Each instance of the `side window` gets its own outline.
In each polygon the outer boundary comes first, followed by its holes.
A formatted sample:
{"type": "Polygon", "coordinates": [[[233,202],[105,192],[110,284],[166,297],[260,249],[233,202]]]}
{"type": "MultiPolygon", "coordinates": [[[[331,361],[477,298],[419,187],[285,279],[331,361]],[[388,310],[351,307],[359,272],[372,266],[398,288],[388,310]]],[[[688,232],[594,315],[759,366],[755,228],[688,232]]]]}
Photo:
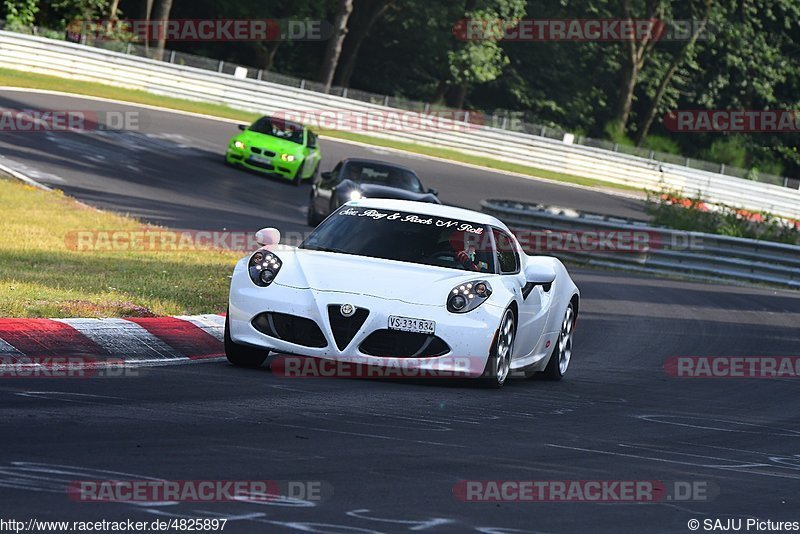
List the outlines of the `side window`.
{"type": "Polygon", "coordinates": [[[501,273],[514,273],[519,271],[519,256],[512,237],[502,231],[497,229],[493,229],[493,233],[497,250],[496,254],[501,273]]]}
{"type": "Polygon", "coordinates": [[[331,183],[334,184],[338,184],[340,181],[340,174],[342,167],[342,162],[339,162],[334,168],[331,172],[331,183]]]}
{"type": "Polygon", "coordinates": [[[308,130],[308,145],[306,145],[310,148],[316,148],[317,146],[317,137],[312,131],[308,130]]]}

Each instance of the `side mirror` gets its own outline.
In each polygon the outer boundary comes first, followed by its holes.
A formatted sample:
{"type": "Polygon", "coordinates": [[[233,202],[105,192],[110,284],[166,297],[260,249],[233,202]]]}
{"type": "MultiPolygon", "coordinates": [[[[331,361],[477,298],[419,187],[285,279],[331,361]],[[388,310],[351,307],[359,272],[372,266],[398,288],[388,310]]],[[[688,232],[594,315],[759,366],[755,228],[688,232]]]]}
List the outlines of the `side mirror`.
{"type": "Polygon", "coordinates": [[[333,176],[331,171],[324,171],[326,172],[322,172],[321,175],[322,180],[326,181],[331,180],[333,176]]]}
{"type": "Polygon", "coordinates": [[[263,246],[275,245],[279,243],[281,235],[279,229],[268,227],[270,228],[263,228],[256,232],[255,236],[257,243],[263,246]]]}
{"type": "Polygon", "coordinates": [[[239,124],[238,127],[238,129],[243,131],[247,130],[248,126],[247,125],[239,124]]]}
{"type": "Polygon", "coordinates": [[[428,193],[434,195],[434,196],[438,196],[439,192],[438,189],[434,188],[428,188],[428,193]]]}
{"type": "Polygon", "coordinates": [[[526,281],[531,284],[545,286],[553,283],[556,276],[555,270],[549,265],[544,265],[534,262],[530,262],[525,268],[524,273],[526,281]]]}

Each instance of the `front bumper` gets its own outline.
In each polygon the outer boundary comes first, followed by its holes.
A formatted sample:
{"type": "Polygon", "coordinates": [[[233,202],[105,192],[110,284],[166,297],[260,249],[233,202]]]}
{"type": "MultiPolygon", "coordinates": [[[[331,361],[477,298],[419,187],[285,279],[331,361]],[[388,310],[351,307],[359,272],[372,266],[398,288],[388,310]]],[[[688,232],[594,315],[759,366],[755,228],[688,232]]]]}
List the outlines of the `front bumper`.
{"type": "Polygon", "coordinates": [[[277,281],[265,288],[254,285],[240,262],[234,272],[231,285],[228,316],[231,339],[237,343],[263,348],[278,353],[311,357],[376,366],[388,366],[397,365],[398,358],[372,355],[362,352],[359,347],[368,336],[377,330],[387,329],[389,316],[394,315],[436,321],[435,334],[449,346],[449,352],[434,357],[402,358],[404,368],[456,373],[460,376],[480,376],[484,370],[503,309],[488,302],[468,314],[452,314],[446,310],[444,303],[440,306],[423,305],[365,295],[282,286],[277,281]],[[324,347],[310,347],[292,343],[265,334],[253,326],[252,319],[265,312],[274,312],[307,318],[316,322],[328,344],[324,347]],[[369,310],[369,314],[360,329],[343,349],[338,348],[329,319],[328,306],[348,304],[369,310]]]}
{"type": "Polygon", "coordinates": [[[253,158],[257,155],[251,153],[249,148],[243,149],[238,149],[234,147],[229,147],[226,153],[226,159],[228,163],[240,166],[253,171],[282,177],[288,179],[293,179],[300,170],[303,162],[303,158],[298,158],[291,162],[287,162],[282,160],[279,153],[272,157],[267,157],[261,156],[263,161],[257,161],[253,158]]]}

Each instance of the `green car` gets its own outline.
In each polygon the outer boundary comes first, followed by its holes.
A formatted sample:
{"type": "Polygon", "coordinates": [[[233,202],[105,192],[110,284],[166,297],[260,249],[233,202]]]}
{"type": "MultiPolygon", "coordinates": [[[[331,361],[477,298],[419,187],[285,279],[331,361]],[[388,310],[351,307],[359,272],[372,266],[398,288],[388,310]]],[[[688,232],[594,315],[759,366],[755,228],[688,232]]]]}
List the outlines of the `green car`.
{"type": "Polygon", "coordinates": [[[313,179],[316,175],[321,157],[321,153],[318,147],[318,137],[308,128],[300,124],[264,115],[249,126],[242,125],[238,128],[243,131],[231,139],[225,157],[226,163],[232,165],[267,174],[275,175],[291,180],[296,186],[303,180],[313,179]]]}

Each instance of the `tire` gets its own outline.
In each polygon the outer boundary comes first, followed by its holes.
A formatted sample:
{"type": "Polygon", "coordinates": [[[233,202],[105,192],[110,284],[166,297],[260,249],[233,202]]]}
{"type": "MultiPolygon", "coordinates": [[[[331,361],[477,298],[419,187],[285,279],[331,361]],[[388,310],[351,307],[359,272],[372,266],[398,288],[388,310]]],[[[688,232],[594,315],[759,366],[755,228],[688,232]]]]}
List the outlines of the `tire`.
{"type": "Polygon", "coordinates": [[[291,182],[295,187],[299,186],[301,182],[302,170],[302,165],[298,170],[296,174],[293,178],[291,182]]]}
{"type": "Polygon", "coordinates": [[[510,366],[514,343],[516,335],[516,317],[511,308],[507,308],[504,313],[497,331],[484,372],[480,379],[482,386],[490,388],[499,388],[503,386],[510,373],[510,366]]]}
{"type": "Polygon", "coordinates": [[[570,303],[565,313],[558,339],[545,369],[541,374],[544,379],[549,380],[557,381],[561,380],[566,373],[571,362],[572,348],[572,336],[576,317],[575,316],[573,304],[570,303]]]}
{"type": "Polygon", "coordinates": [[[229,321],[226,313],[224,336],[224,346],[227,359],[233,366],[248,368],[256,368],[262,366],[268,355],[268,351],[238,344],[232,341],[229,330],[229,321]]]}

